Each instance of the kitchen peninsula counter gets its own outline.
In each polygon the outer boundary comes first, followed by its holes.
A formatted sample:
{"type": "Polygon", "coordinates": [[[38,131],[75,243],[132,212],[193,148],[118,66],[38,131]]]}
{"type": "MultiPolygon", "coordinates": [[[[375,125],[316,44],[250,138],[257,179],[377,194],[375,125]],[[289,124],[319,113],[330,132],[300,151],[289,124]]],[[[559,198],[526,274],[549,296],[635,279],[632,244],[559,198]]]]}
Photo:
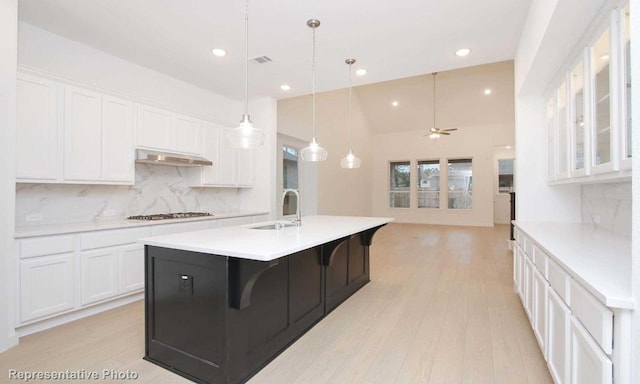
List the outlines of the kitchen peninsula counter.
{"type": "Polygon", "coordinates": [[[336,307],[369,282],[369,249],[376,231],[393,219],[387,218],[331,216],[302,217],[302,225],[276,229],[254,229],[274,222],[269,222],[160,236],[140,240],[145,246],[145,269],[146,273],[145,310],[146,337],[145,359],[198,383],[244,383],[336,307]]]}

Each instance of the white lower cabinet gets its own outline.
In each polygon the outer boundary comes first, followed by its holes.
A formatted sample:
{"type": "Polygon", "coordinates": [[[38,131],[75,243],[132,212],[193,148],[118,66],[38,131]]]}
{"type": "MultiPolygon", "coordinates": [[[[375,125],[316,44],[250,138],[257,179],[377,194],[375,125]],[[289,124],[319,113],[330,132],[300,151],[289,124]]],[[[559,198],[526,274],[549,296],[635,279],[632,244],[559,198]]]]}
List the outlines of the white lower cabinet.
{"type": "MultiPolygon", "coordinates": [[[[525,311],[531,322],[532,329],[549,369],[551,376],[556,384],[613,384],[614,368],[616,368],[616,383],[631,383],[629,372],[625,371],[624,364],[616,365],[630,358],[623,352],[628,350],[627,341],[623,335],[630,337],[629,329],[624,329],[624,320],[617,323],[620,330],[618,350],[614,348],[614,319],[631,318],[628,311],[614,313],[615,309],[607,307],[556,262],[551,254],[544,254],[538,247],[535,264],[527,253],[527,247],[521,248],[515,244],[514,257],[514,277],[517,291],[520,295],[525,311]]],[[[532,239],[520,232],[518,233],[525,244],[533,244],[532,239]]]]}
{"type": "Polygon", "coordinates": [[[113,248],[85,251],[80,254],[81,272],[81,287],[82,305],[88,304],[112,297],[118,294],[118,250],[113,248]]]}
{"type": "Polygon", "coordinates": [[[524,259],[523,279],[524,281],[524,305],[525,311],[531,322],[533,325],[533,306],[534,302],[533,293],[533,272],[535,268],[528,257],[525,256],[524,259]]]}
{"type": "Polygon", "coordinates": [[[544,277],[538,270],[534,268],[533,277],[533,318],[532,323],[534,334],[545,356],[547,355],[547,318],[546,314],[548,305],[548,284],[544,277]]]}
{"type": "Polygon", "coordinates": [[[53,255],[29,258],[20,261],[20,277],[19,281],[20,297],[20,322],[25,322],[74,308],[74,253],[64,253],[53,255]]]}
{"type": "Polygon", "coordinates": [[[613,367],[611,361],[576,318],[572,316],[571,321],[571,384],[613,384],[613,367]]]}
{"type": "Polygon", "coordinates": [[[547,363],[551,374],[556,384],[564,384],[569,383],[570,353],[570,332],[571,312],[567,306],[553,289],[548,290],[547,322],[548,326],[547,331],[547,363]]]}
{"type": "Polygon", "coordinates": [[[119,289],[120,293],[126,293],[143,289],[144,287],[144,246],[139,244],[133,244],[122,248],[119,254],[119,268],[120,282],[119,289]]]}

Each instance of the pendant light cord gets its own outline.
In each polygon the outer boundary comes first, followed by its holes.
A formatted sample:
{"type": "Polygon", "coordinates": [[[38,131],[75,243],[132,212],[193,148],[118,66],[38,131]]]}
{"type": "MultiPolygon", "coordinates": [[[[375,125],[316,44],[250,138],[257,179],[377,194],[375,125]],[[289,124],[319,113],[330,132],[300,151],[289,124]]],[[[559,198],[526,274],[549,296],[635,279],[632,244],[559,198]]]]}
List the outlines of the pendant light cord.
{"type": "Polygon", "coordinates": [[[248,23],[249,15],[249,0],[247,0],[245,8],[245,115],[249,116],[248,115],[248,88],[249,90],[248,81],[248,76],[249,54],[249,38],[248,27],[249,21],[248,23]]]}
{"type": "Polygon", "coordinates": [[[352,64],[349,64],[349,151],[351,154],[352,150],[352,64]]]}
{"type": "Polygon", "coordinates": [[[316,138],[316,118],[315,99],[316,95],[315,94],[315,68],[316,62],[315,64],[316,44],[315,32],[315,28],[316,27],[312,28],[313,32],[313,37],[312,60],[312,122],[313,140],[317,139],[316,138]]]}

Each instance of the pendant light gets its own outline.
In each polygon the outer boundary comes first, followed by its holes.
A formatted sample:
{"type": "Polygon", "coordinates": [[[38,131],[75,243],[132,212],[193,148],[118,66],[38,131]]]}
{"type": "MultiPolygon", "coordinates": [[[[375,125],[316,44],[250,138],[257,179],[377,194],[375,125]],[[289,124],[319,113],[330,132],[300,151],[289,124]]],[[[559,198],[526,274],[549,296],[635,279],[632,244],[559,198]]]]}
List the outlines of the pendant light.
{"type": "Polygon", "coordinates": [[[313,42],[312,65],[312,140],[308,147],[302,149],[301,154],[302,160],[313,162],[322,161],[326,160],[328,154],[326,150],[318,144],[316,137],[315,101],[315,29],[320,25],[320,21],[315,19],[311,19],[307,21],[307,26],[313,29],[313,42]]]}
{"type": "Polygon", "coordinates": [[[341,161],[341,167],[343,168],[352,169],[359,168],[361,164],[361,160],[353,154],[352,147],[352,65],[357,61],[354,59],[348,59],[344,61],[349,67],[349,153],[341,161]]]}
{"type": "Polygon", "coordinates": [[[245,88],[244,113],[242,116],[238,127],[228,131],[226,135],[229,145],[234,148],[248,149],[262,146],[264,141],[264,132],[255,128],[250,118],[248,109],[248,76],[249,54],[248,50],[249,44],[248,25],[249,23],[248,18],[249,0],[247,0],[245,8],[245,88]]]}

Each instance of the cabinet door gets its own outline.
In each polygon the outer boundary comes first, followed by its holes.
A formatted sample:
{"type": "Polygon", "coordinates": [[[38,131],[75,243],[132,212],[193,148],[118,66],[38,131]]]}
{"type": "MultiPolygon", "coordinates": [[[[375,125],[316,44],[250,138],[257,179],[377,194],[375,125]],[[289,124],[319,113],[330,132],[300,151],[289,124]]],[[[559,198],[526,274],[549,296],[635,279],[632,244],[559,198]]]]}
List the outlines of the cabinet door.
{"type": "Polygon", "coordinates": [[[557,131],[556,127],[557,123],[556,119],[555,102],[555,95],[549,99],[546,106],[547,130],[547,181],[553,181],[556,177],[556,170],[557,150],[556,141],[557,131]]]}
{"type": "Polygon", "coordinates": [[[571,384],[613,384],[612,362],[599,347],[584,328],[575,317],[571,317],[571,384]]]}
{"type": "Polygon", "coordinates": [[[569,383],[570,365],[570,321],[571,315],[569,310],[562,300],[553,289],[548,289],[547,314],[548,323],[547,342],[547,354],[546,358],[550,372],[556,384],[564,384],[569,383]]]}
{"type": "Polygon", "coordinates": [[[548,285],[543,275],[534,267],[533,272],[533,330],[537,340],[545,357],[547,356],[547,343],[546,339],[547,327],[547,318],[546,314],[547,310],[547,305],[548,285]]]}
{"type": "Polygon", "coordinates": [[[16,143],[16,179],[27,179],[54,180],[58,178],[60,161],[59,152],[59,95],[61,88],[57,83],[39,78],[20,74],[17,83],[17,120],[16,143]]]}
{"type": "Polygon", "coordinates": [[[532,325],[533,325],[533,273],[534,267],[529,258],[525,256],[524,259],[524,268],[523,272],[524,288],[524,305],[525,311],[532,325]]]}
{"type": "Polygon", "coordinates": [[[187,116],[175,114],[173,117],[173,136],[171,150],[182,153],[200,155],[202,154],[202,123],[200,120],[187,116]]]}
{"type": "Polygon", "coordinates": [[[101,179],[102,169],[102,132],[101,127],[102,119],[101,115],[102,105],[101,94],[80,88],[68,86],[65,89],[65,108],[64,131],[65,142],[64,149],[64,180],[77,180],[96,181],[101,179]]]}
{"type": "Polygon", "coordinates": [[[254,178],[254,151],[251,149],[236,149],[236,173],[237,171],[236,180],[238,185],[247,187],[248,186],[253,186],[254,178]]]}
{"type": "Polygon", "coordinates": [[[120,181],[130,183],[134,183],[134,140],[133,117],[133,105],[130,101],[106,95],[103,95],[102,120],[102,145],[103,151],[102,156],[103,181],[120,181]]]}
{"type": "Polygon", "coordinates": [[[226,138],[226,129],[221,127],[219,129],[218,152],[219,153],[218,160],[218,184],[223,185],[232,186],[236,184],[237,179],[236,178],[237,174],[236,167],[236,150],[230,146],[226,138]]]}
{"type": "Polygon", "coordinates": [[[627,2],[624,8],[620,10],[618,14],[620,18],[620,42],[619,47],[621,54],[620,65],[618,66],[620,73],[618,83],[621,89],[620,95],[621,99],[620,128],[620,142],[621,146],[619,151],[621,156],[620,165],[620,169],[630,169],[632,165],[632,124],[631,120],[632,108],[632,92],[631,69],[631,42],[630,19],[630,2],[627,2]]]}
{"type": "Polygon", "coordinates": [[[566,81],[561,84],[556,93],[556,144],[557,148],[556,153],[557,158],[556,161],[555,180],[560,180],[568,178],[569,174],[569,145],[570,141],[569,122],[569,112],[567,100],[567,86],[566,81]]]}
{"type": "Polygon", "coordinates": [[[196,173],[201,177],[196,177],[197,183],[195,184],[210,185],[215,185],[219,183],[220,166],[218,157],[220,137],[219,133],[220,129],[216,126],[205,122],[203,130],[203,157],[213,162],[212,166],[192,168],[188,171],[196,173]]]}
{"type": "Polygon", "coordinates": [[[137,137],[136,145],[143,148],[168,150],[170,147],[172,118],[170,112],[161,109],[148,106],[141,104],[137,104],[137,123],[136,127],[137,137]]]}
{"type": "MultiPolygon", "coordinates": [[[[570,99],[570,104],[571,160],[570,164],[571,168],[571,177],[579,177],[589,174],[589,168],[588,153],[589,155],[587,129],[590,123],[586,109],[587,105],[586,101],[585,72],[584,58],[582,57],[570,73],[569,83],[570,99]]],[[[588,57],[585,53],[584,57],[588,57]]]]}
{"type": "Polygon", "coordinates": [[[82,305],[84,305],[111,297],[118,294],[118,283],[117,274],[118,252],[117,248],[106,248],[97,250],[84,252],[80,253],[81,271],[81,287],[82,305]]]}
{"type": "Polygon", "coordinates": [[[139,290],[144,288],[144,246],[139,244],[131,244],[133,245],[123,247],[119,254],[119,264],[120,286],[119,292],[124,293],[139,290]]]}
{"type": "Polygon", "coordinates": [[[74,308],[74,282],[73,253],[65,253],[57,255],[33,258],[20,261],[20,321],[24,322],[74,308]]]}

